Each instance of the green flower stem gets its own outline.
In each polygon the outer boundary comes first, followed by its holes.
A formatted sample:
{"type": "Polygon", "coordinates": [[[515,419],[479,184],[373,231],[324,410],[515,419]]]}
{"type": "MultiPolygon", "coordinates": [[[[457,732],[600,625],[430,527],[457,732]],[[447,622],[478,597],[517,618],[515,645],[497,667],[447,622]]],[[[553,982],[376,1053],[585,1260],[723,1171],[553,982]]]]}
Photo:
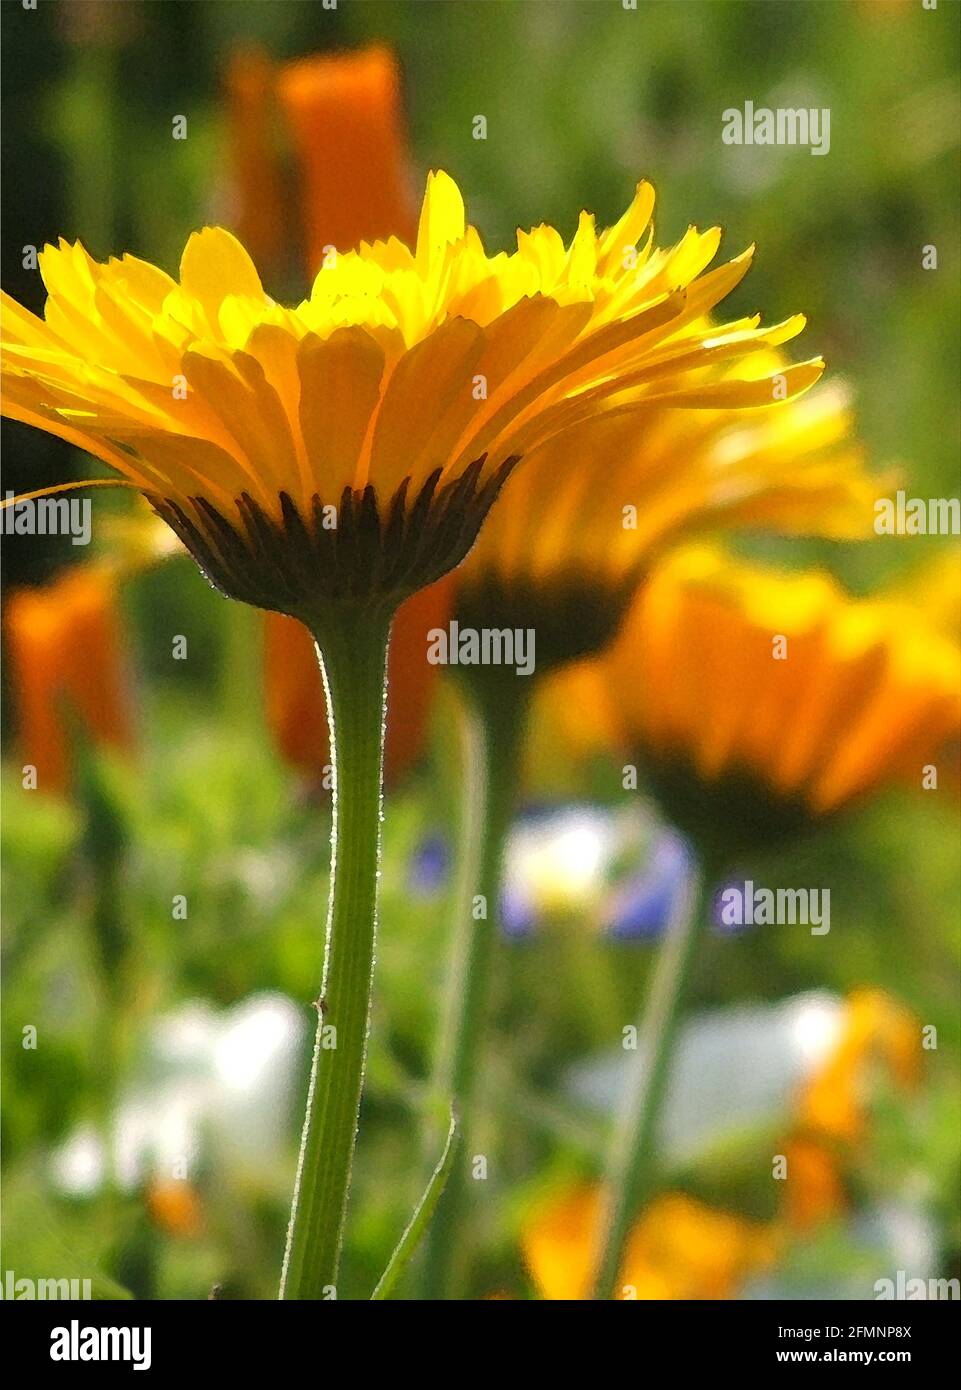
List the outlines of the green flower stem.
{"type": "Polygon", "coordinates": [[[503,853],[515,806],[521,747],[530,692],[525,677],[498,678],[483,668],[475,668],[475,676],[466,687],[464,813],[459,850],[452,960],[448,996],[432,1090],[430,1154],[437,1153],[436,1128],[452,1099],[460,1121],[452,1170],[427,1235],[421,1295],[434,1300],[455,1298],[459,1282],[464,1223],[469,1208],[471,1144],[475,1134],[479,1064],[497,936],[503,853]]]}
{"type": "Polygon", "coordinates": [[[307,1300],[331,1297],[335,1292],[362,1088],[369,1018],[379,872],[386,659],[390,617],[377,612],[340,610],[312,626],[320,653],[326,691],[334,774],[331,876],[322,989],[317,1003],[318,1026],[280,1290],[282,1300],[307,1300]]]}
{"type": "Polygon", "coordinates": [[[625,1243],[638,1212],[651,1195],[655,1178],[661,1116],[684,999],[709,911],[709,894],[716,877],[703,864],[696,882],[664,939],[657,959],[646,1006],[638,1031],[638,1046],[612,1140],[607,1169],[594,1296],[609,1300],[618,1296],[618,1283],[625,1243]]]}

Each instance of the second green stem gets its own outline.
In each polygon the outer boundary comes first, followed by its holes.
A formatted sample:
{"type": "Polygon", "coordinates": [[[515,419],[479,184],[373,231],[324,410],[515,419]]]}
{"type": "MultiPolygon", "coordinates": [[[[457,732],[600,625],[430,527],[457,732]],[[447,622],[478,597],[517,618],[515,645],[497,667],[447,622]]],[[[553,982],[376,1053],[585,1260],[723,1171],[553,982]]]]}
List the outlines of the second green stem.
{"type": "Polygon", "coordinates": [[[455,1298],[459,1281],[458,1250],[463,1248],[462,1229],[467,1218],[471,1181],[469,1144],[475,1132],[479,1064],[490,990],[490,978],[497,937],[504,847],[515,809],[518,771],[529,693],[521,677],[498,680],[483,672],[466,688],[464,817],[458,863],[453,954],[447,1003],[433,1085],[433,1099],[438,1121],[452,1098],[460,1120],[460,1137],[451,1175],[432,1222],[426,1242],[422,1296],[437,1300],[455,1298]]]}
{"type": "Polygon", "coordinates": [[[657,959],[647,1004],[638,1030],[637,1053],[627,1079],[626,1090],[614,1132],[606,1176],[594,1297],[609,1299],[616,1297],[625,1243],[638,1212],[651,1195],[655,1175],[660,1123],[683,1005],[708,908],[708,896],[714,877],[702,868],[679,913],[667,931],[657,959]]]}

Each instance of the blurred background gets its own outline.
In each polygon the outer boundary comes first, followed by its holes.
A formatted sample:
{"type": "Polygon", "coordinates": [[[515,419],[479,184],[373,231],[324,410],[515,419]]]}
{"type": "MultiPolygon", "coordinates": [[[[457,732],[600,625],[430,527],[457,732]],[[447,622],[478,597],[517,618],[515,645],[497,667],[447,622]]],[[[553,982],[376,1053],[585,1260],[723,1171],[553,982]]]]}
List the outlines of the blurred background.
{"type": "MultiPolygon", "coordinates": [[[[256,92],[293,61],[380,43],[396,53],[402,80],[401,134],[412,198],[430,167],[452,172],[489,249],[510,245],[516,227],[551,221],[569,237],[582,206],[613,223],[642,175],[655,183],[658,243],[719,222],[728,256],[757,241],[757,264],[725,306],[734,313],[809,314],[804,345],[854,388],[860,436],[876,469],[900,468],[909,496],[956,496],[959,428],[959,6],[946,0],[930,13],[916,0],[694,0],[623,7],[619,0],[342,0],[330,11],[317,0],[43,0],[36,11],[3,5],[3,288],[38,312],[45,292],[26,248],[78,237],[98,260],[128,250],[175,273],[188,232],[213,221],[250,234],[260,129],[281,183],[260,185],[267,290],[295,300],[306,292],[308,243],[295,194],[305,177],[303,148],[256,92]],[[754,105],[831,108],[831,154],[721,144],[722,111],[754,105]],[[922,247],[934,245],[939,268],[923,269],[922,247]]],[[[273,1297],[282,1253],[319,976],[328,864],[329,806],[322,780],[285,737],[263,678],[261,617],[215,595],[186,558],[164,556],[128,496],[94,492],[91,550],[59,537],[4,537],[4,1267],[21,1276],[92,1275],[95,1295],[152,1298],[273,1297]],[[42,770],[37,791],[23,788],[25,762],[42,770]]],[[[667,1119],[670,1203],[650,1231],[654,1296],[869,1297],[879,1276],[959,1274],[959,848],[954,810],[898,790],[779,863],[771,857],[743,866],[756,881],[833,885],[831,935],[764,927],[716,933],[683,1042],[667,1119]],[[938,1044],[919,1077],[898,1050],[891,1017],[936,1027],[938,1044]],[[779,1199],[770,1160],[792,1143],[810,1179],[791,1204],[779,1199]],[[812,1133],[810,1097],[827,1089],[846,1122],[812,1133]]],[[[657,941],[689,869],[687,851],[639,796],[621,791],[619,761],[569,749],[553,727],[534,725],[524,803],[510,849],[495,1011],[484,1088],[490,1172],[479,1205],[471,1296],[563,1296],[573,1285],[581,1194],[597,1175],[619,1080],[619,1027],[635,1016],[657,941]]],[[[458,781],[456,697],[442,681],[431,693],[422,746],[388,789],[375,1014],[342,1296],[367,1296],[406,1221],[420,1186],[420,1121],[443,984],[458,781]]],[[[942,537],[861,544],[739,541],[742,549],[792,565],[826,563],[858,594],[886,585],[922,595],[923,576],[958,559],[942,537]]],[[[4,422],[5,489],[19,491],[102,471],[64,443],[4,422]]]]}

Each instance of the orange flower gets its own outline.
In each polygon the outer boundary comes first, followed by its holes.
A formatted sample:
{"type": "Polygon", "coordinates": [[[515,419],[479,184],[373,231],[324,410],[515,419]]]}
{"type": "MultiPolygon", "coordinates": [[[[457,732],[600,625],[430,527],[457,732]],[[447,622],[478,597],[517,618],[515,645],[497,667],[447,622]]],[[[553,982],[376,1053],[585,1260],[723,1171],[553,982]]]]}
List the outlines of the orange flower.
{"type": "Polygon", "coordinates": [[[812,1138],[795,1137],[785,1147],[784,1153],[787,1163],[787,1176],[783,1186],[783,1214],[789,1228],[795,1231],[805,1232],[841,1214],[845,1207],[844,1189],[835,1156],[827,1145],[812,1138]]]}
{"type": "Polygon", "coordinates": [[[269,267],[283,258],[288,237],[283,216],[284,199],[274,119],[275,64],[262,49],[246,47],[234,52],[229,60],[225,80],[229,120],[231,176],[236,207],[234,220],[240,237],[258,263],[269,267]]]}
{"type": "Polygon", "coordinates": [[[902,1086],[911,1086],[917,1081],[920,1068],[921,1026],[906,1007],[881,990],[867,988],[854,991],[847,1000],[843,1031],[838,1044],[825,1064],[806,1085],[799,1102],[799,1117],[806,1127],[827,1137],[848,1142],[859,1140],[863,1136],[876,1071],[879,1064],[902,1086]]]}
{"type": "Polygon", "coordinates": [[[196,1188],[187,1180],[165,1179],[156,1178],[150,1184],[146,1193],[147,1208],[153,1222],[166,1234],[183,1239],[188,1239],[197,1236],[203,1228],[203,1208],[196,1188]]]}
{"type": "MultiPolygon", "coordinates": [[[[768,1265],[774,1257],[778,1240],[772,1229],[711,1207],[681,1193],[668,1193],[654,1200],[641,1215],[627,1241],[619,1284],[623,1297],[651,1300],[731,1299],[743,1281],[768,1265]]],[[[599,1188],[579,1188],[547,1206],[522,1232],[522,1248],[527,1266],[543,1297],[552,1300],[580,1300],[588,1298],[600,1203],[599,1188]]]]}
{"type": "Polygon", "coordinates": [[[394,235],[411,245],[417,229],[417,212],[406,177],[406,144],[397,63],[389,49],[375,45],[357,52],[335,56],[312,56],[285,66],[279,75],[278,92],[299,157],[304,224],[310,273],[322,267],[327,246],[346,252],[362,240],[385,240],[394,235]]]}
{"type": "MultiPolygon", "coordinates": [[[[462,625],[536,629],[538,671],[542,674],[604,649],[614,638],[633,594],[662,557],[689,538],[713,533],[757,531],[854,539],[866,536],[878,484],[865,470],[863,451],[851,438],[852,416],[847,390],[838,381],[794,400],[764,408],[686,410],[652,404],[573,427],[534,449],[505,487],[504,506],[495,509],[460,571],[454,614],[462,625]]],[[[787,364],[781,352],[766,346],[738,360],[735,374],[763,376],[787,364]]]]}
{"type": "MultiPolygon", "coordinates": [[[[265,671],[267,718],[281,752],[291,765],[306,774],[322,780],[331,763],[322,680],[312,640],[303,624],[281,614],[266,614],[265,671]]],[[[394,621],[388,661],[389,704],[385,752],[385,782],[396,782],[415,762],[423,744],[438,667],[427,662],[428,630],[447,623],[451,597],[451,578],[446,577],[414,595],[399,608],[394,621]]]]}
{"type": "Polygon", "coordinates": [[[228,63],[225,80],[234,223],[240,237],[262,268],[280,270],[302,254],[311,277],[322,266],[326,247],[346,251],[363,241],[386,240],[393,235],[413,243],[417,229],[417,209],[407,177],[407,138],[401,107],[400,82],[396,59],[386,47],[375,45],[339,55],[315,55],[279,66],[260,47],[236,48],[228,63]],[[300,204],[300,226],[291,226],[285,210],[292,194],[300,204]],[[288,190],[288,165],[296,186],[288,190]]]}
{"type": "Polygon", "coordinates": [[[16,591],[9,596],[6,606],[5,626],[19,723],[19,740],[23,762],[36,766],[38,788],[49,791],[65,792],[70,776],[69,721],[75,717],[94,742],[129,748],[132,742],[132,726],[114,569],[108,566],[91,564],[73,569],[46,587],[16,591]]]}
{"type": "MultiPolygon", "coordinates": [[[[702,846],[729,858],[747,847],[791,836],[909,776],[916,787],[928,762],[941,757],[948,768],[961,718],[961,654],[956,643],[933,629],[921,610],[880,598],[853,599],[824,571],[785,574],[740,562],[708,547],[690,547],[662,562],[636,596],[616,642],[594,666],[595,703],[620,732],[620,743],[643,765],[669,817],[702,846]]],[[[582,720],[590,714],[587,671],[581,669],[570,717],[582,720]]],[[[558,682],[557,707],[562,708],[563,686],[558,682]]]]}
{"type": "Polygon", "coordinates": [[[845,1203],[842,1175],[865,1138],[871,1101],[880,1070],[905,1089],[917,1083],[920,1070],[921,1024],[904,1005],[880,989],[865,988],[854,991],[846,998],[840,1036],[822,1066],[805,1083],[797,1100],[797,1126],[784,1151],[787,1162],[783,1215],[788,1227],[802,1233],[842,1213],[845,1203]]]}
{"type": "Polygon", "coordinates": [[[684,1194],[669,1193],[655,1200],[644,1212],[629,1237],[625,1249],[622,1285],[635,1289],[637,1298],[705,1299],[729,1299],[735,1297],[746,1278],[771,1264],[776,1250],[776,1238],[770,1229],[731,1213],[712,1208],[684,1194]]]}

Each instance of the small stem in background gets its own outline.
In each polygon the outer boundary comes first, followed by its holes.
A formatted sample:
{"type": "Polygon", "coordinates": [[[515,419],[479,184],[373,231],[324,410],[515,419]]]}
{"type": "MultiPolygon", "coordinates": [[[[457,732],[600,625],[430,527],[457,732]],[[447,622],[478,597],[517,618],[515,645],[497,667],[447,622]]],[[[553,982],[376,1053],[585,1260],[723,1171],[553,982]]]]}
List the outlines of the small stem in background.
{"type": "Polygon", "coordinates": [[[463,1250],[463,1226],[469,1203],[471,1140],[476,1131],[477,1091],[480,1055],[489,998],[491,969],[497,937],[504,847],[515,809],[521,749],[530,690],[523,677],[497,679],[488,668],[473,668],[477,676],[466,686],[464,806],[454,904],[453,943],[448,995],[432,1089],[433,1102],[428,1120],[431,1137],[430,1153],[436,1152],[436,1120],[452,1099],[462,1119],[451,1174],[428,1233],[423,1271],[422,1297],[434,1300],[455,1298],[459,1281],[459,1252],[463,1250]],[[485,916],[477,916],[476,900],[483,900],[485,916]]]}
{"type": "Polygon", "coordinates": [[[653,1191],[660,1123],[684,999],[709,909],[709,896],[715,876],[702,866],[660,948],[647,1002],[638,1031],[638,1048],[628,1073],[626,1089],[612,1139],[604,1187],[604,1203],[599,1235],[594,1296],[606,1300],[616,1297],[625,1243],[636,1216],[653,1191]]]}
{"type": "Polygon", "coordinates": [[[69,45],[66,50],[67,59],[56,100],[50,106],[51,122],[57,144],[62,152],[67,183],[67,203],[74,226],[82,230],[84,242],[94,256],[105,258],[114,250],[119,188],[123,187],[118,136],[124,129],[119,112],[118,99],[122,100],[118,80],[120,73],[119,50],[111,35],[111,21],[107,18],[84,33],[76,32],[70,16],[64,16],[69,45]]]}
{"type": "Polygon", "coordinates": [[[327,614],[313,629],[320,654],[326,690],[334,776],[331,876],[322,989],[317,1003],[318,1026],[280,1290],[281,1300],[307,1300],[328,1297],[335,1293],[363,1080],[370,1006],[379,871],[386,660],[390,615],[353,610],[327,614]]]}
{"type": "Polygon", "coordinates": [[[238,732],[247,735],[251,742],[262,743],[264,738],[264,711],[262,698],[264,649],[264,614],[243,603],[232,602],[225,605],[224,656],[222,667],[221,705],[225,717],[238,732]]]}
{"type": "MultiPolygon", "coordinates": [[[[127,1060],[131,1024],[139,992],[135,969],[134,937],[131,933],[126,888],[129,847],[129,812],[102,755],[91,745],[82,725],[68,709],[64,714],[69,730],[74,763],[75,799],[85,818],[79,854],[90,883],[92,944],[101,997],[102,1027],[97,1050],[101,1071],[95,1110],[108,1148],[111,1142],[110,1127],[127,1060]]],[[[107,1169],[113,1181],[112,1157],[107,1169]]]]}

